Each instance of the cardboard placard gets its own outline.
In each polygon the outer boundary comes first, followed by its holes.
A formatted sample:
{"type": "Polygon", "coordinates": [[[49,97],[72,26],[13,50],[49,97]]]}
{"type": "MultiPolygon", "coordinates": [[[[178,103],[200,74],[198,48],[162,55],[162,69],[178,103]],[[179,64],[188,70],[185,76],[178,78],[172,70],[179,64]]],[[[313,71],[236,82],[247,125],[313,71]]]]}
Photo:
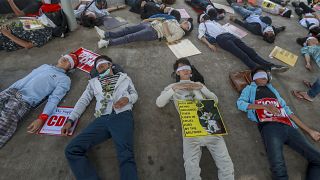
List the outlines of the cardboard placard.
{"type": "Polygon", "coordinates": [[[187,57],[199,54],[201,53],[193,44],[190,40],[186,39],[184,39],[179,42],[174,44],[168,44],[168,46],[170,49],[178,59],[180,58],[187,57]]]}
{"type": "MultiPolygon", "coordinates": [[[[61,136],[61,130],[64,125],[69,117],[73,109],[73,107],[57,107],[45,123],[41,129],[38,134],[43,134],[52,135],[61,136]]],[[[77,127],[78,119],[73,125],[71,128],[69,133],[68,134],[69,136],[73,135],[76,125],[77,127]]]]}
{"type": "Polygon", "coordinates": [[[214,100],[194,100],[196,101],[188,100],[178,100],[178,104],[181,123],[184,137],[198,137],[218,135],[226,135],[227,131],[225,126],[218,108],[215,104],[214,100]]]}
{"type": "Polygon", "coordinates": [[[284,49],[277,46],[275,46],[275,47],[272,51],[269,56],[271,58],[275,58],[293,67],[296,63],[298,58],[298,56],[284,49]]]}
{"type": "Polygon", "coordinates": [[[185,9],[174,9],[178,11],[179,11],[182,19],[186,19],[190,18],[190,16],[185,9]]]}
{"type": "Polygon", "coordinates": [[[240,39],[244,37],[248,34],[247,32],[229,23],[225,23],[227,24],[223,25],[223,28],[230,33],[234,35],[240,39]]]}

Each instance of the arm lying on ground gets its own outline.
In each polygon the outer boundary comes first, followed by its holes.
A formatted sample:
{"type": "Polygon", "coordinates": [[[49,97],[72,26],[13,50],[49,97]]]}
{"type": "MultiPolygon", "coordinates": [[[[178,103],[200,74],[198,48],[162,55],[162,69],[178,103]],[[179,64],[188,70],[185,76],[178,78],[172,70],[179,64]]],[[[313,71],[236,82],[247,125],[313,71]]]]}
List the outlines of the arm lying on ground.
{"type": "Polygon", "coordinates": [[[11,8],[16,16],[24,16],[25,14],[23,11],[18,8],[14,2],[14,0],[8,0],[8,2],[11,8]]]}
{"type": "Polygon", "coordinates": [[[162,107],[163,107],[168,103],[169,103],[170,100],[174,94],[175,93],[172,87],[173,86],[169,86],[167,87],[162,91],[160,96],[158,97],[156,101],[156,105],[161,108],[162,107]]]}
{"type": "Polygon", "coordinates": [[[6,27],[2,27],[0,30],[1,33],[12,41],[21,46],[25,48],[29,49],[33,47],[35,46],[30,42],[23,40],[15,36],[11,33],[11,30],[6,27]]]}

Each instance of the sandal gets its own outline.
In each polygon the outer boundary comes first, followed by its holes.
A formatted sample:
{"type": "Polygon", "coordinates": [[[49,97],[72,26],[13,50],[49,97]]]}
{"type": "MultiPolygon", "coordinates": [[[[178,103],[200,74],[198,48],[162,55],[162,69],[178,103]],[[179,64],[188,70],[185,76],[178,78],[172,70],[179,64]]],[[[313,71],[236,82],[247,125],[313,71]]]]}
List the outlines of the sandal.
{"type": "Polygon", "coordinates": [[[301,100],[305,100],[309,102],[312,102],[314,100],[307,99],[301,94],[303,91],[292,90],[291,92],[293,96],[294,96],[298,99],[301,100]]]}
{"type": "Polygon", "coordinates": [[[303,84],[308,88],[310,89],[312,87],[312,83],[306,80],[303,80],[303,84]]]}

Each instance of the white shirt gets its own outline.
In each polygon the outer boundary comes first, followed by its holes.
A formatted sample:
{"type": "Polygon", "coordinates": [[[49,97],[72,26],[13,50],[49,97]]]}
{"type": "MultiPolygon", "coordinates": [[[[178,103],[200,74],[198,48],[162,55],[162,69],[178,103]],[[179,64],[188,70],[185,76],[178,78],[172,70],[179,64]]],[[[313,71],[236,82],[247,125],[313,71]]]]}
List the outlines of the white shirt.
{"type": "MultiPolygon", "coordinates": [[[[96,7],[95,3],[92,3],[87,10],[88,11],[95,13],[95,14],[98,18],[101,17],[106,16],[104,15],[109,15],[109,13],[104,9],[100,9],[96,7]]],[[[86,6],[85,4],[81,4],[78,8],[77,10],[74,10],[75,16],[76,18],[80,18],[80,17],[86,6]]]]}
{"type": "Polygon", "coordinates": [[[213,20],[214,21],[208,20],[207,21],[200,23],[198,31],[199,32],[198,37],[200,40],[206,33],[212,37],[216,38],[217,36],[222,34],[224,33],[228,33],[228,31],[223,28],[222,25],[221,25],[213,20]]]}
{"type": "Polygon", "coordinates": [[[302,18],[299,22],[303,27],[308,28],[307,22],[307,20],[309,24],[314,24],[318,26],[319,26],[319,20],[316,18],[302,18]]]}

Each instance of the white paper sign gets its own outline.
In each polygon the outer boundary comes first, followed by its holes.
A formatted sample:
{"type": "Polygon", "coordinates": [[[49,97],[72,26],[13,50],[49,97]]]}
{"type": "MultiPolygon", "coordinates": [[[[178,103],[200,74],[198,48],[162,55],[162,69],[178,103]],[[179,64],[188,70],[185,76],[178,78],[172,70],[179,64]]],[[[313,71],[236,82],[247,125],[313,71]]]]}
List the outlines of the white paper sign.
{"type": "Polygon", "coordinates": [[[248,33],[245,31],[229,23],[225,23],[227,24],[223,25],[223,28],[229,32],[230,33],[241,39],[241,38],[245,37],[248,33]]]}
{"type": "Polygon", "coordinates": [[[168,44],[168,45],[170,49],[178,59],[180,58],[187,57],[199,54],[201,53],[192,43],[191,41],[187,39],[184,39],[179,42],[180,43],[172,44],[168,44]]]}
{"type": "MultiPolygon", "coordinates": [[[[57,107],[56,109],[48,119],[43,126],[40,131],[39,134],[44,134],[61,136],[61,130],[64,125],[69,117],[73,109],[73,107],[57,107]]],[[[78,120],[73,124],[73,128],[72,126],[68,135],[72,135],[74,131],[77,124],[78,120]]]]}

